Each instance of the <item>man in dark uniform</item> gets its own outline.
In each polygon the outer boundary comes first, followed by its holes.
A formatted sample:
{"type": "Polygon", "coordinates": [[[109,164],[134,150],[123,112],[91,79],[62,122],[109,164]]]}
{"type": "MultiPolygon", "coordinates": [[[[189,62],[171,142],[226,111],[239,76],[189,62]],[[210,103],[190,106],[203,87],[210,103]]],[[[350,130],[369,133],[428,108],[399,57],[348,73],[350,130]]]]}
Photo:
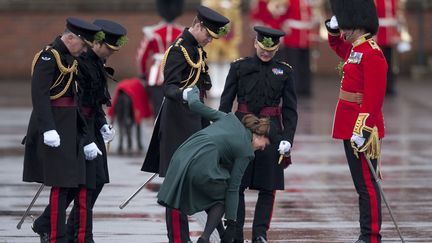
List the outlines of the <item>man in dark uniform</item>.
{"type": "Polygon", "coordinates": [[[102,105],[111,105],[107,81],[109,77],[113,74],[109,67],[106,71],[105,64],[106,60],[115,52],[119,50],[127,41],[127,31],[122,25],[109,20],[99,19],[92,22],[102,29],[92,48],[78,58],[79,103],[80,109],[85,118],[88,130],[87,143],[93,143],[102,151],[102,155],[97,157],[93,160],[86,163],[86,193],[81,196],[86,198],[87,218],[82,220],[79,206],[75,202],[68,219],[68,231],[67,233],[69,242],[80,242],[82,238],[86,242],[94,242],[92,231],[93,219],[92,217],[94,204],[105,183],[109,183],[109,178],[107,160],[107,152],[105,148],[105,143],[110,143],[114,137],[115,131],[112,126],[108,125],[102,105]]]}
{"type": "Polygon", "coordinates": [[[243,231],[245,212],[244,190],[248,187],[252,189],[259,190],[258,199],[256,206],[253,224],[252,237],[252,242],[267,242],[267,233],[270,224],[276,190],[284,190],[284,175],[283,171],[290,163],[289,152],[293,141],[297,123],[297,114],[296,107],[297,101],[292,74],[292,69],[287,63],[274,60],[274,56],[278,50],[280,38],[285,35],[282,31],[256,25],[253,29],[258,33],[254,45],[256,49],[256,56],[244,58],[233,62],[230,69],[221,98],[220,111],[230,112],[236,97],[239,105],[236,114],[240,120],[245,114],[252,113],[259,117],[270,117],[271,124],[270,137],[271,144],[263,151],[255,151],[255,158],[249,165],[243,177],[239,192],[239,205],[237,215],[237,232],[234,242],[243,242],[243,231]]]}
{"type": "Polygon", "coordinates": [[[66,227],[65,223],[68,194],[73,194],[78,204],[80,199],[79,195],[84,192],[81,186],[86,184],[84,156],[96,157],[99,151],[89,144],[85,145],[86,126],[78,110],[76,94],[78,85],[75,81],[78,63],[74,58],[78,57],[93,42],[95,34],[99,31],[100,27],[79,19],[71,17],[67,19],[66,31],[52,43],[36,55],[33,61],[31,91],[33,108],[25,140],[25,148],[23,181],[30,182],[36,182],[51,186],[50,201],[43,214],[33,224],[33,230],[41,236],[41,242],[66,242],[66,227]],[[49,227],[44,227],[46,218],[50,221],[49,227]]]}
{"type": "MultiPolygon", "coordinates": [[[[226,34],[227,30],[228,19],[214,11],[204,6],[200,6],[196,17],[193,21],[191,27],[185,29],[176,41],[168,48],[162,61],[162,68],[164,76],[164,99],[161,110],[156,122],[148,151],[141,170],[148,172],[159,173],[160,177],[164,177],[166,173],[169,163],[174,152],[188,137],[201,129],[204,123],[203,118],[190,110],[184,98],[187,93],[183,91],[187,88],[196,85],[200,90],[202,100],[206,97],[206,92],[211,86],[210,78],[207,72],[208,68],[206,64],[206,54],[203,49],[205,45],[212,41],[213,38],[218,38],[226,34]]],[[[190,242],[187,216],[181,213],[177,210],[167,208],[166,213],[166,218],[169,242],[173,243],[182,242],[190,242]]]]}
{"type": "Polygon", "coordinates": [[[343,140],[344,149],[354,185],[358,195],[360,234],[356,243],[381,243],[381,237],[380,231],[382,222],[381,207],[381,196],[378,183],[374,178],[367,159],[369,159],[375,171],[378,167],[378,162],[380,154],[380,144],[385,132],[384,120],[382,110],[386,91],[387,63],[382,51],[372,38],[378,31],[378,19],[374,0],[330,0],[331,8],[335,16],[326,21],[329,45],[344,62],[339,97],[333,123],[333,138],[343,140]]]}

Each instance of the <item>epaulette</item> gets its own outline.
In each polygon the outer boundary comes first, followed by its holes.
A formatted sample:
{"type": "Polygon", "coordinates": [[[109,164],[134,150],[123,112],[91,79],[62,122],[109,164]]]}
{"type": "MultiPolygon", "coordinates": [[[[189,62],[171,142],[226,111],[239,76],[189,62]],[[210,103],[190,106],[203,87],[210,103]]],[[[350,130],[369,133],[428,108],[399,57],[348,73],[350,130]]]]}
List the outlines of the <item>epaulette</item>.
{"type": "Polygon", "coordinates": [[[234,63],[239,62],[245,60],[246,60],[250,57],[242,57],[238,58],[231,62],[234,63]]]}
{"type": "Polygon", "coordinates": [[[292,68],[292,66],[286,62],[282,61],[276,61],[279,63],[289,67],[291,70],[292,68]]]}
{"type": "Polygon", "coordinates": [[[174,45],[175,46],[181,46],[181,42],[183,41],[183,38],[178,38],[174,45]]]}
{"type": "Polygon", "coordinates": [[[380,48],[376,42],[372,39],[372,38],[368,40],[369,45],[374,49],[376,50],[380,50],[380,48]]]}

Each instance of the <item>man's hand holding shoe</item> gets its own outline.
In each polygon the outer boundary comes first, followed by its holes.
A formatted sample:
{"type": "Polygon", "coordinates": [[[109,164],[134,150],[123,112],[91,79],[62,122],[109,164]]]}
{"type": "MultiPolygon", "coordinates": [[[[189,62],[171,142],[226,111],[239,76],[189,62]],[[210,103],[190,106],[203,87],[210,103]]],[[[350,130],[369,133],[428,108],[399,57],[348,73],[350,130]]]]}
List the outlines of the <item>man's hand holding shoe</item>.
{"type": "Polygon", "coordinates": [[[115,130],[111,125],[105,124],[105,126],[104,124],[100,130],[101,133],[104,141],[106,143],[110,142],[114,139],[115,135],[115,130]]]}

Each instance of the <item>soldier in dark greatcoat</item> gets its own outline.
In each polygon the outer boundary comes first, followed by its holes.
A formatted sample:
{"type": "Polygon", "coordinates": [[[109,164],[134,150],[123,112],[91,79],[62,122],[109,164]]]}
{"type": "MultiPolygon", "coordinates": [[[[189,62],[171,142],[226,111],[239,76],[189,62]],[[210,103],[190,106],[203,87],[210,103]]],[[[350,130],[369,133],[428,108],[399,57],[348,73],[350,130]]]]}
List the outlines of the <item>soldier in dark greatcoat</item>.
{"type": "MultiPolygon", "coordinates": [[[[191,28],[186,28],[176,41],[168,48],[162,61],[162,68],[164,76],[164,100],[159,114],[157,118],[153,133],[147,154],[142,167],[142,171],[157,173],[162,177],[165,176],[169,163],[173,154],[180,145],[190,136],[202,128],[204,122],[201,116],[190,111],[188,105],[184,101],[183,96],[183,92],[185,88],[195,85],[199,88],[202,101],[206,96],[206,91],[210,89],[211,85],[210,77],[207,72],[208,68],[205,61],[206,57],[203,47],[214,39],[222,36],[227,32],[226,25],[229,21],[228,19],[216,12],[206,7],[200,6],[198,9],[198,16],[193,20],[191,28]]],[[[169,242],[176,242],[177,239],[181,238],[181,242],[190,242],[187,216],[178,211],[167,208],[166,215],[169,242]]]]}
{"type": "Polygon", "coordinates": [[[270,135],[270,145],[263,151],[255,151],[255,158],[249,165],[243,177],[242,184],[239,191],[239,204],[237,216],[237,233],[234,242],[243,242],[243,231],[245,212],[244,190],[248,187],[255,190],[259,190],[258,199],[256,206],[252,232],[252,242],[267,242],[267,233],[270,224],[275,196],[275,190],[284,190],[284,170],[290,162],[289,152],[293,141],[297,123],[297,113],[296,109],[297,101],[292,74],[292,68],[285,62],[275,61],[274,56],[278,50],[280,38],[284,35],[282,31],[261,26],[257,26],[253,29],[258,33],[255,42],[256,56],[244,58],[233,62],[226,80],[225,87],[221,97],[220,110],[226,112],[230,112],[233,106],[233,102],[237,97],[238,107],[235,113],[240,120],[246,114],[251,113],[259,117],[270,117],[271,124],[270,135]]]}
{"type": "Polygon", "coordinates": [[[33,60],[31,89],[33,109],[30,119],[26,137],[23,142],[25,142],[23,181],[43,183],[47,186],[51,186],[50,201],[43,215],[37,219],[33,225],[33,230],[41,236],[41,242],[66,242],[66,230],[65,221],[68,195],[74,194],[75,200],[80,200],[79,195],[83,191],[86,180],[85,155],[97,155],[98,151],[91,147],[86,147],[85,139],[86,133],[86,125],[78,109],[77,100],[77,87],[76,76],[78,63],[75,59],[93,42],[95,34],[99,31],[100,27],[79,19],[71,17],[67,19],[66,31],[51,44],[38,53],[33,60]],[[43,227],[45,219],[44,215],[48,216],[51,223],[48,228],[43,227]],[[85,146],[86,152],[82,151],[85,146]]]}
{"type": "Polygon", "coordinates": [[[84,117],[88,128],[87,144],[94,143],[103,154],[86,163],[86,184],[87,192],[81,196],[86,198],[86,220],[82,220],[83,213],[79,210],[79,206],[75,202],[68,219],[68,241],[73,243],[83,239],[87,242],[94,242],[92,233],[93,217],[92,218],[94,204],[105,183],[109,183],[109,177],[105,144],[111,142],[115,135],[115,130],[107,122],[102,105],[111,106],[107,80],[113,74],[110,68],[105,67],[106,60],[115,52],[127,43],[126,30],[122,25],[112,21],[103,19],[97,19],[93,23],[101,28],[101,34],[94,44],[92,48],[78,58],[78,62],[79,102],[80,110],[84,117]]]}

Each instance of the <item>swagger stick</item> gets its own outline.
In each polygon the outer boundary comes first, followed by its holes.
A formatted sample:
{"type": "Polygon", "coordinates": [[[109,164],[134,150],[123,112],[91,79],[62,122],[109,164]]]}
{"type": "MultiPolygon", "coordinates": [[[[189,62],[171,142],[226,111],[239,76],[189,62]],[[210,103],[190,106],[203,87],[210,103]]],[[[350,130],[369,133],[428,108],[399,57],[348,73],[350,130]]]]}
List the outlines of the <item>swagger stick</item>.
{"type": "Polygon", "coordinates": [[[376,182],[381,193],[381,196],[388,210],[392,220],[395,226],[402,243],[405,243],[405,241],[403,237],[396,221],[394,217],[391,209],[390,206],[387,201],[383,190],[381,186],[380,180],[377,175],[370,160],[371,159],[366,158],[366,156],[365,155],[366,160],[376,182]]]}
{"type": "Polygon", "coordinates": [[[159,174],[158,173],[154,173],[151,177],[140,186],[132,195],[121,204],[119,206],[120,209],[122,209],[127,206],[130,201],[146,186],[149,182],[153,180],[155,176],[159,174]]]}
{"type": "Polygon", "coordinates": [[[29,213],[35,202],[44,188],[45,185],[43,184],[41,184],[38,190],[33,198],[31,202],[27,208],[20,221],[19,222],[16,227],[17,229],[21,229],[21,227],[25,219],[29,214],[29,213]]]}

